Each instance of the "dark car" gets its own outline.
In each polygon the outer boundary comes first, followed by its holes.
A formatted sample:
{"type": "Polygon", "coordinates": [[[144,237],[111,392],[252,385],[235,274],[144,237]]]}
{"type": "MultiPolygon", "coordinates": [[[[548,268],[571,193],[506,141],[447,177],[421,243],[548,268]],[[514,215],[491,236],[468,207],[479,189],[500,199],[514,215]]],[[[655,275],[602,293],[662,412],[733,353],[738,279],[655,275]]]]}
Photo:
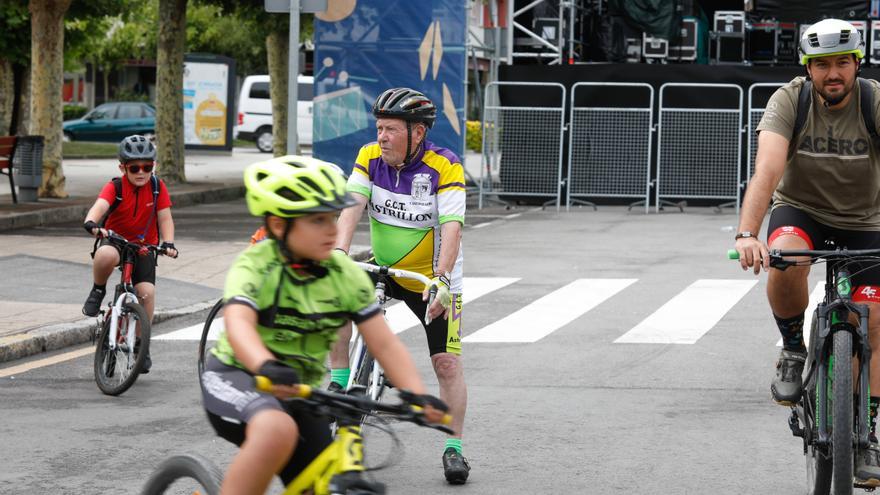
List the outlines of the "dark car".
{"type": "Polygon", "coordinates": [[[63,141],[79,140],[84,141],[94,141],[117,142],[132,134],[142,134],[152,139],[155,133],[155,109],[151,104],[140,102],[113,102],[100,105],[79,119],[63,122],[63,141]]]}

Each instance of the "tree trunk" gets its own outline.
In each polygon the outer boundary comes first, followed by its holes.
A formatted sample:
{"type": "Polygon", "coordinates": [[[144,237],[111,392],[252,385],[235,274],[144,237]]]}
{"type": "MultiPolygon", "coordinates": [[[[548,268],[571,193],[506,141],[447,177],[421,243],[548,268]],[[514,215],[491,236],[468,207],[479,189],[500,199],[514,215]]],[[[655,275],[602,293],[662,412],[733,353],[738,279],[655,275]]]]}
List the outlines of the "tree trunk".
{"type": "Polygon", "coordinates": [[[65,178],[62,167],[62,146],[61,142],[63,114],[62,107],[64,16],[70,6],[71,0],[30,0],[32,48],[31,53],[31,134],[44,136],[42,183],[39,193],[39,197],[58,198],[65,198],[69,195],[65,190],[65,178]]]}
{"type": "Polygon", "coordinates": [[[31,88],[31,69],[29,65],[22,68],[18,91],[19,97],[18,102],[16,127],[13,133],[17,135],[26,135],[30,134],[31,111],[31,101],[32,97],[31,88]]]}
{"type": "Polygon", "coordinates": [[[103,103],[107,103],[109,100],[109,74],[110,70],[106,67],[102,67],[102,72],[101,70],[102,75],[103,87],[103,103]]]}
{"type": "Polygon", "coordinates": [[[186,33],[186,14],[187,0],[159,0],[159,24],[157,66],[157,101],[156,130],[158,153],[158,166],[164,180],[169,183],[182,183],[186,181],[185,172],[183,115],[183,70],[186,33]]]}
{"type": "Polygon", "coordinates": [[[266,39],[268,70],[270,77],[270,95],[272,103],[273,127],[273,141],[274,156],[282,156],[287,154],[287,122],[288,118],[287,109],[288,87],[288,65],[289,55],[287,33],[274,31],[269,34],[266,39]]]}
{"type": "Polygon", "coordinates": [[[15,95],[14,88],[14,72],[12,64],[8,59],[0,58],[0,136],[4,136],[9,135],[12,122],[12,117],[14,106],[15,95]]]}

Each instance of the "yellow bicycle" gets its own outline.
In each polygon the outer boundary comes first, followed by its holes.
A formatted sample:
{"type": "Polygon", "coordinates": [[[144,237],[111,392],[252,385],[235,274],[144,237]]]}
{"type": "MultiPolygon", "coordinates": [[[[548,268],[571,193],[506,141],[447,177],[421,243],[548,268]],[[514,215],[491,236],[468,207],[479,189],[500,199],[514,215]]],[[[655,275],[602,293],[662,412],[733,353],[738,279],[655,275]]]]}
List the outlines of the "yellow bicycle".
{"type": "MultiPolygon", "coordinates": [[[[364,396],[364,387],[354,386],[344,394],[330,392],[299,384],[296,400],[300,400],[317,413],[336,416],[338,428],[334,439],[286,488],[282,495],[299,495],[309,493],[316,495],[377,495],[386,493],[384,484],[365,479],[362,474],[369,469],[364,466],[363,440],[360,423],[365,415],[376,416],[379,412],[385,418],[409,422],[451,434],[452,430],[444,425],[430,424],[425,420],[422,408],[412,404],[415,396],[407,391],[399,390],[400,402],[395,404],[378,402],[364,396]]],[[[212,462],[197,454],[186,454],[171,457],[162,462],[147,481],[141,495],[155,495],[181,492],[172,488],[172,484],[184,479],[189,479],[196,483],[198,487],[186,492],[191,494],[218,495],[223,474],[212,462]]],[[[272,383],[264,377],[256,377],[258,390],[271,391],[272,383]]],[[[400,443],[392,430],[387,430],[396,443],[400,443]]],[[[448,425],[452,418],[447,414],[443,422],[448,425]]]]}

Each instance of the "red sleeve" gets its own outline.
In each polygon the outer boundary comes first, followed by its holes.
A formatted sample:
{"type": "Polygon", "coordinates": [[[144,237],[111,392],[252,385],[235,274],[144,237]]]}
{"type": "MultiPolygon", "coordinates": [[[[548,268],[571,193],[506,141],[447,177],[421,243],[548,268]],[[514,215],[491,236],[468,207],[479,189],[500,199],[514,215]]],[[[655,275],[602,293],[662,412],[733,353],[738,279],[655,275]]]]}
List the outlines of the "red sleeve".
{"type": "Polygon", "coordinates": [[[159,183],[160,188],[159,193],[157,200],[157,211],[162,210],[168,208],[172,206],[169,193],[165,184],[160,178],[159,183]]]}
{"type": "Polygon", "coordinates": [[[107,182],[101,191],[98,197],[99,199],[102,198],[112,205],[115,199],[116,195],[115,188],[112,180],[107,182]]]}

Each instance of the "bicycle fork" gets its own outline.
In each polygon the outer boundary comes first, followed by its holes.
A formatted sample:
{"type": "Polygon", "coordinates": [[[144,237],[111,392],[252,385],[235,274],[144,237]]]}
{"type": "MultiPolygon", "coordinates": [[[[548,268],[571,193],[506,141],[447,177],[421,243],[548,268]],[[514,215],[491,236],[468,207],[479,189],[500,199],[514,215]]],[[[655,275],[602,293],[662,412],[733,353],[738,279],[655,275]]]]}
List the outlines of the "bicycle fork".
{"type": "MultiPolygon", "coordinates": [[[[108,346],[111,351],[115,351],[117,347],[119,317],[122,313],[122,309],[126,302],[131,301],[137,303],[137,297],[128,291],[123,291],[117,298],[112,308],[110,316],[110,326],[108,340],[109,338],[108,346]]],[[[135,341],[136,335],[136,329],[137,325],[130,325],[127,320],[125,327],[126,334],[125,338],[129,346],[128,352],[130,355],[133,351],[133,345],[130,344],[135,341]]]]}

